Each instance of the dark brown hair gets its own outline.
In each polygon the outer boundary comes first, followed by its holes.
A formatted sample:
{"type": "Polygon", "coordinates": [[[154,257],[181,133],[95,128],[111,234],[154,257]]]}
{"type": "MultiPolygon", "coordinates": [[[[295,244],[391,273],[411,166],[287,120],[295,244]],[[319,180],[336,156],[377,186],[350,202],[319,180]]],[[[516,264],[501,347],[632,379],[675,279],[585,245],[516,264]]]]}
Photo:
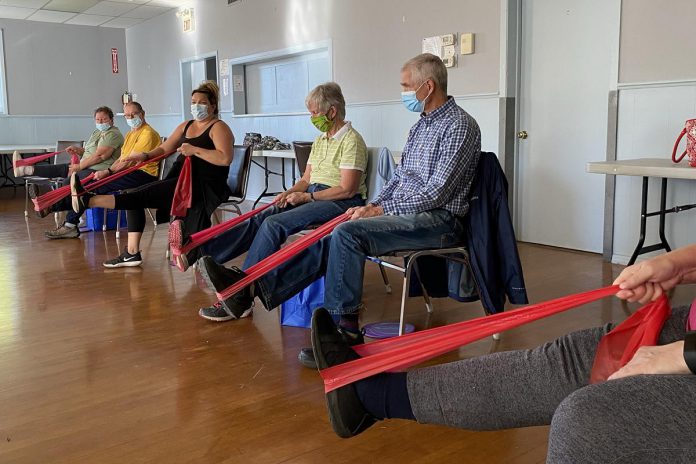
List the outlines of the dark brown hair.
{"type": "Polygon", "coordinates": [[[94,116],[96,117],[97,112],[98,113],[104,113],[108,115],[111,120],[113,120],[114,114],[112,110],[109,107],[105,106],[101,106],[94,110],[94,116]]]}

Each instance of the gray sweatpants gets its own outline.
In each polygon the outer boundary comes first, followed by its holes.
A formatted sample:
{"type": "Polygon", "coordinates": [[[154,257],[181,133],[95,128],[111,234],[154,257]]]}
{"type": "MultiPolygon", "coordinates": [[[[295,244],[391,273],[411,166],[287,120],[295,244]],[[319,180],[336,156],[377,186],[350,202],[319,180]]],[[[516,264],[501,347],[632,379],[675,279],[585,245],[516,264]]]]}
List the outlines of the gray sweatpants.
{"type": "MultiPolygon", "coordinates": [[[[608,326],[574,332],[534,349],[498,353],[415,370],[408,373],[407,382],[411,406],[418,422],[444,425],[474,430],[490,430],[551,424],[547,463],[696,463],[696,375],[641,375],[593,385],[587,385],[597,345],[601,337],[612,328],[608,326]]],[[[660,334],[659,345],[683,339],[688,307],[675,308],[660,334]]]]}

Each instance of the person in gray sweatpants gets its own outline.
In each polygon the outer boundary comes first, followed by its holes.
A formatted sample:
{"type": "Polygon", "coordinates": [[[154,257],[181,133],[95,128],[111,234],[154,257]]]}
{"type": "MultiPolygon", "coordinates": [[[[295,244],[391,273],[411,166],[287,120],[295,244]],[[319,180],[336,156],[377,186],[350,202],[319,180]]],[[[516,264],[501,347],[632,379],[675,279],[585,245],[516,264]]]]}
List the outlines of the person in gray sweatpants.
{"type": "MultiPolygon", "coordinates": [[[[696,376],[686,363],[684,341],[688,319],[692,330],[696,328],[696,308],[690,315],[688,305],[673,309],[661,332],[657,346],[640,348],[627,365],[612,375],[608,381],[589,386],[589,379],[598,342],[614,325],[577,331],[533,349],[504,352],[413,370],[407,373],[384,373],[327,393],[327,402],[331,424],[338,435],[344,437],[358,435],[379,419],[398,418],[473,430],[491,430],[551,424],[547,463],[696,463],[696,376]]],[[[696,283],[696,244],[626,268],[615,281],[623,288],[616,296],[631,301],[652,301],[679,283],[696,283]]],[[[312,338],[320,369],[359,357],[330,329],[331,319],[319,309],[313,319],[312,338]]]]}

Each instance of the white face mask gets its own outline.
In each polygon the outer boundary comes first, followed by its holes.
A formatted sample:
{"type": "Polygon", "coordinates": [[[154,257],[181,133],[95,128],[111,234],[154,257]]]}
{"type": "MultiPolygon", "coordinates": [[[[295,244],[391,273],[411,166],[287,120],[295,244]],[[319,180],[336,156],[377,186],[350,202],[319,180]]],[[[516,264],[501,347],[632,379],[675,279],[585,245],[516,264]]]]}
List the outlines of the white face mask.
{"type": "Polygon", "coordinates": [[[127,123],[130,128],[135,129],[139,128],[142,124],[142,120],[138,115],[134,117],[126,120],[127,123]]]}
{"type": "Polygon", "coordinates": [[[207,105],[203,104],[191,104],[191,113],[194,118],[199,121],[206,119],[209,115],[207,105]]]}

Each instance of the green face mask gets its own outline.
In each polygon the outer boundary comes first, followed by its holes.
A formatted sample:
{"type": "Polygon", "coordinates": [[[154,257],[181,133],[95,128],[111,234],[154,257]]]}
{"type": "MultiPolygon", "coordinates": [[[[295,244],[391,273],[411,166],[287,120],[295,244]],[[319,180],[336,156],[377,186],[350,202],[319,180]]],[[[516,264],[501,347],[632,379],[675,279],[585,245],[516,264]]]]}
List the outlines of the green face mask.
{"type": "Polygon", "coordinates": [[[328,118],[325,114],[321,114],[316,116],[312,116],[311,119],[312,124],[320,131],[324,133],[330,130],[333,125],[333,121],[328,118]]]}

